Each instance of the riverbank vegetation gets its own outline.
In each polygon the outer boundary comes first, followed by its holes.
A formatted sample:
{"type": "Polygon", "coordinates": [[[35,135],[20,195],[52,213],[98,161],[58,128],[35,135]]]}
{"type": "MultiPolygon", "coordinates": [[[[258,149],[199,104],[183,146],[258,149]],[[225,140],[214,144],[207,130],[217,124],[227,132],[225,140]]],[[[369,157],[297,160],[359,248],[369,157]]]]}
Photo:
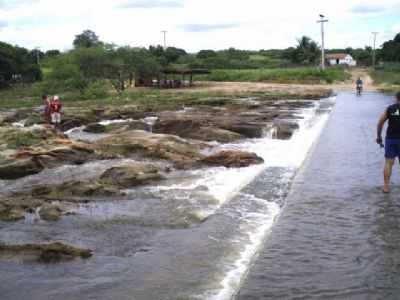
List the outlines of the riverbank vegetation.
{"type": "Polygon", "coordinates": [[[285,83],[332,83],[336,81],[344,81],[349,78],[349,74],[345,72],[345,68],[334,68],[323,70],[312,68],[288,68],[290,69],[276,68],[278,69],[232,70],[213,70],[210,75],[202,77],[203,80],[218,81],[239,81],[262,82],[285,83]]]}
{"type": "Polygon", "coordinates": [[[375,70],[371,69],[371,76],[376,84],[380,84],[382,87],[381,89],[386,92],[398,92],[400,89],[400,63],[392,62],[387,62],[375,70]]]}
{"type": "Polygon", "coordinates": [[[371,70],[371,75],[375,83],[384,85],[384,89],[388,91],[397,91],[400,87],[400,34],[397,34],[392,41],[390,40],[384,43],[381,50],[378,53],[378,58],[380,62],[375,70],[371,70]]]}
{"type": "Polygon", "coordinates": [[[374,71],[371,72],[373,78],[375,83],[382,84],[399,85],[400,87],[400,62],[398,63],[392,62],[388,62],[378,68],[374,71]]]}
{"type": "MultiPolygon", "coordinates": [[[[218,51],[212,50],[202,50],[197,53],[188,53],[183,49],[172,47],[151,46],[147,48],[114,45],[104,42],[92,31],[87,30],[76,36],[73,42],[73,49],[65,52],[54,50],[43,52],[38,49],[30,50],[0,42],[0,107],[24,107],[30,105],[43,94],[60,94],[65,102],[73,102],[78,105],[83,101],[108,103],[114,101],[121,103],[143,101],[140,99],[154,99],[161,100],[175,98],[170,94],[152,90],[133,92],[131,88],[134,84],[135,78],[143,78],[149,80],[159,77],[162,69],[209,69],[210,75],[196,75],[194,80],[215,81],[291,83],[308,84],[342,82],[350,77],[344,68],[330,68],[324,71],[319,69],[320,52],[318,44],[307,36],[300,37],[295,46],[284,49],[277,49],[253,51],[230,48],[218,51]]],[[[400,33],[394,39],[383,44],[382,48],[377,51],[378,62],[389,61],[372,75],[378,83],[398,84],[398,66],[391,61],[399,61],[399,54],[400,33]]],[[[367,47],[363,49],[328,49],[327,52],[343,52],[351,54],[362,65],[371,65],[372,49],[367,47]]]]}

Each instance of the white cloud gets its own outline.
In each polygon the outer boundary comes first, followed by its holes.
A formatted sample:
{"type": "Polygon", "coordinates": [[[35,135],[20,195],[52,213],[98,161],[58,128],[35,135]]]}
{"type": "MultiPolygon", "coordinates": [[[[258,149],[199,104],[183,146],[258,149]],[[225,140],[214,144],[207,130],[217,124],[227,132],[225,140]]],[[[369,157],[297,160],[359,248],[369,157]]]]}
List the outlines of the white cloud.
{"type": "Polygon", "coordinates": [[[173,1],[149,0],[130,0],[124,2],[117,6],[117,7],[122,8],[142,8],[146,9],[155,8],[180,8],[184,6],[182,2],[177,1],[173,1]]]}
{"type": "MultiPolygon", "coordinates": [[[[233,1],[229,0],[104,0],[56,0],[38,0],[34,1],[20,0],[12,6],[8,0],[8,10],[1,10],[2,22],[8,25],[0,30],[0,40],[32,48],[39,45],[45,49],[64,49],[72,47],[72,41],[75,35],[86,29],[94,30],[103,41],[115,43],[121,45],[145,46],[163,43],[161,30],[168,30],[167,39],[168,44],[194,51],[202,49],[218,49],[232,47],[245,49],[282,48],[296,44],[296,37],[307,35],[320,42],[320,28],[316,22],[319,13],[325,14],[330,21],[326,25],[326,47],[364,46],[370,39],[370,30],[365,28],[370,23],[368,17],[376,6],[376,0],[366,0],[361,3],[357,0],[339,0],[333,1],[305,0],[301,1],[283,0],[273,2],[262,0],[233,1]],[[369,14],[361,14],[362,9],[369,14]],[[358,13],[353,12],[358,7],[358,13]]],[[[378,15],[377,31],[394,30],[395,24],[388,24],[385,13],[381,12],[378,15]]],[[[394,13],[393,7],[400,4],[400,0],[379,0],[379,8],[387,12],[394,13]]]]}
{"type": "Polygon", "coordinates": [[[229,23],[227,24],[185,24],[181,26],[185,32],[207,32],[219,30],[229,29],[234,28],[239,26],[239,24],[237,23],[229,23]]]}
{"type": "Polygon", "coordinates": [[[368,4],[358,4],[351,8],[351,12],[358,14],[363,14],[380,13],[385,11],[386,9],[386,8],[380,5],[372,4],[374,5],[368,4]]]}

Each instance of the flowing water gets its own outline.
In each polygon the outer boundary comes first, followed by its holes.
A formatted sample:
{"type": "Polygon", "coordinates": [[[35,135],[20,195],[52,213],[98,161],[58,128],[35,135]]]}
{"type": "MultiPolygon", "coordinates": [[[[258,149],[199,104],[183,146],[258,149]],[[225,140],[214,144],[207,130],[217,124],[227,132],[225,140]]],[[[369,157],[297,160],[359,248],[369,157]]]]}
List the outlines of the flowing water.
{"type": "MultiPolygon", "coordinates": [[[[71,208],[76,214],[64,218],[52,226],[34,216],[17,223],[0,223],[0,240],[32,242],[61,241],[95,250],[91,259],[46,265],[25,261],[0,261],[0,299],[7,299],[174,299],[232,299],[238,292],[258,251],[265,241],[268,246],[270,231],[275,232],[277,216],[286,211],[286,198],[290,190],[293,180],[327,121],[336,98],[330,98],[316,103],[314,107],[301,111],[300,128],[290,140],[276,140],[267,135],[265,138],[245,140],[236,144],[217,146],[213,151],[226,148],[253,151],[264,158],[265,164],[238,169],[213,168],[191,171],[172,172],[169,179],[156,186],[146,186],[126,191],[127,195],[118,199],[84,204],[71,208]]],[[[95,162],[81,166],[66,166],[11,182],[0,182],[1,191],[5,193],[30,187],[44,181],[51,184],[71,179],[84,179],[100,173],[113,164],[119,164],[125,161],[95,162]]],[[[253,285],[251,275],[245,287],[253,285]]],[[[255,267],[265,262],[257,260],[255,267]]],[[[80,129],[74,132],[82,137],[80,129]]],[[[84,134],[90,140],[90,134],[84,134]]]]}
{"type": "Polygon", "coordinates": [[[329,120],[307,162],[296,177],[281,214],[272,231],[259,253],[237,298],[241,300],[282,299],[400,299],[400,218],[399,177],[398,166],[394,170],[392,194],[383,194],[380,189],[382,182],[383,150],[375,144],[377,120],[379,116],[394,99],[377,93],[365,94],[361,97],[356,97],[352,94],[343,93],[338,96],[336,105],[329,120]]]}

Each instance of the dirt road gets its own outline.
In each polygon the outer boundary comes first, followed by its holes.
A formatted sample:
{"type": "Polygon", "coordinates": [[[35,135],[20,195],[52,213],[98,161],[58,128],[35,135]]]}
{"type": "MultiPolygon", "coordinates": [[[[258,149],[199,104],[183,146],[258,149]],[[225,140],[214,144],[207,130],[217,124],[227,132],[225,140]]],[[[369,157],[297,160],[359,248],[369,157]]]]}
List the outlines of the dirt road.
{"type": "Polygon", "coordinates": [[[233,93],[257,92],[267,91],[271,93],[278,93],[283,91],[295,94],[301,94],[314,91],[317,89],[331,89],[334,91],[350,91],[355,90],[355,82],[360,76],[364,83],[364,91],[377,91],[379,87],[374,84],[366,69],[357,69],[359,68],[348,71],[351,73],[351,78],[345,82],[330,84],[283,84],[259,82],[197,82],[195,87],[188,89],[174,90],[174,92],[180,91],[183,92],[192,92],[196,91],[201,92],[210,92],[233,93]]]}

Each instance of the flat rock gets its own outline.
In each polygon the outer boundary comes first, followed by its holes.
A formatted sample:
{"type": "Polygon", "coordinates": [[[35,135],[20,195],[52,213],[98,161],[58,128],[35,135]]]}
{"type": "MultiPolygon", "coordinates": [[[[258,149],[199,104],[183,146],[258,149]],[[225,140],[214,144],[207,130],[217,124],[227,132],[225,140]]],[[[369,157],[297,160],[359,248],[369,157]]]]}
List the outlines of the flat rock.
{"type": "Polygon", "coordinates": [[[74,128],[79,127],[81,127],[83,124],[82,120],[78,119],[66,119],[61,121],[60,127],[62,131],[67,131],[74,128]]]}
{"type": "Polygon", "coordinates": [[[9,222],[13,222],[21,220],[25,218],[25,212],[23,209],[19,208],[13,208],[7,207],[3,205],[0,202],[0,220],[2,221],[9,222]]]}
{"type": "Polygon", "coordinates": [[[42,163],[39,158],[33,157],[24,159],[16,160],[10,163],[4,165],[0,165],[0,179],[8,180],[21,178],[30,175],[36,174],[40,172],[44,169],[44,165],[42,163]]]}
{"type": "Polygon", "coordinates": [[[201,161],[207,164],[213,165],[224,166],[229,168],[236,167],[236,168],[241,167],[245,167],[256,164],[261,164],[265,161],[260,157],[254,153],[241,151],[227,150],[226,151],[222,151],[212,155],[206,157],[201,161]]]}
{"type": "Polygon", "coordinates": [[[204,156],[198,151],[208,146],[200,142],[186,140],[177,136],[164,134],[158,134],[137,130],[132,130],[96,141],[105,154],[119,154],[120,156],[138,158],[136,157],[167,160],[175,164],[190,163],[198,161],[204,156]]]}
{"type": "Polygon", "coordinates": [[[240,134],[229,130],[213,127],[200,127],[199,129],[190,133],[189,137],[193,139],[196,139],[206,141],[216,141],[220,143],[230,143],[243,138],[245,137],[240,134]]]}
{"type": "Polygon", "coordinates": [[[295,131],[299,129],[299,125],[296,121],[292,120],[275,120],[274,122],[274,126],[276,130],[274,138],[286,140],[291,138],[293,135],[295,131]]]}
{"type": "Polygon", "coordinates": [[[79,257],[82,258],[90,258],[93,254],[92,250],[77,247],[59,242],[52,242],[54,243],[38,244],[18,244],[14,245],[6,244],[0,244],[0,257],[3,258],[28,257],[39,262],[47,263],[54,262],[58,262],[63,260],[67,260],[79,257]]]}
{"type": "Polygon", "coordinates": [[[128,188],[149,183],[150,182],[159,180],[163,178],[159,171],[160,170],[151,164],[141,163],[132,163],[128,165],[120,166],[113,167],[104,172],[100,177],[100,181],[106,184],[111,185],[122,188],[128,188]]]}
{"type": "Polygon", "coordinates": [[[77,202],[82,202],[82,198],[86,199],[87,202],[89,197],[101,197],[116,196],[124,194],[120,192],[119,188],[101,183],[96,180],[92,180],[90,181],[72,181],[64,183],[59,185],[49,186],[43,186],[34,188],[30,193],[34,197],[41,199],[64,201],[77,202]]]}
{"type": "Polygon", "coordinates": [[[48,221],[55,221],[59,220],[62,216],[63,214],[63,210],[59,207],[61,206],[54,204],[50,204],[46,203],[42,205],[39,211],[39,214],[42,219],[48,221]]]}
{"type": "Polygon", "coordinates": [[[85,132],[94,133],[102,133],[106,132],[106,126],[103,125],[98,123],[89,123],[84,129],[85,132]]]}

